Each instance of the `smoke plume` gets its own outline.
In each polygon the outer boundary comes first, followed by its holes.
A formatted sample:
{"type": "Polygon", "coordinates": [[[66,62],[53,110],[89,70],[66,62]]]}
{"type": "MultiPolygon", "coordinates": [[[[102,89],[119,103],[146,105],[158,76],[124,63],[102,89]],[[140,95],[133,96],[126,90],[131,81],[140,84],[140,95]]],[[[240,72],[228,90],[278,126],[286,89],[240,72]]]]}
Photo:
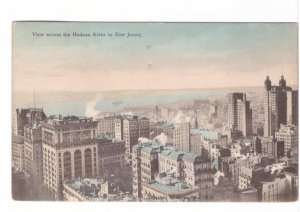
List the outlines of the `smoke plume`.
{"type": "Polygon", "coordinates": [[[131,116],[136,115],[131,111],[127,111],[129,112],[124,112],[120,114],[122,115],[126,115],[131,116]]]}
{"type": "Polygon", "coordinates": [[[160,144],[165,146],[167,142],[167,140],[168,140],[166,135],[163,133],[161,133],[161,134],[155,137],[155,141],[156,139],[160,144]]]}
{"type": "Polygon", "coordinates": [[[224,173],[219,171],[218,171],[213,175],[214,185],[218,185],[221,177],[224,177],[224,173]]]}
{"type": "Polygon", "coordinates": [[[96,110],[95,107],[97,103],[97,100],[98,102],[101,98],[102,100],[102,97],[98,97],[94,99],[88,102],[87,101],[86,107],[85,116],[89,117],[93,117],[94,118],[98,117],[101,111],[100,110],[96,110]]]}
{"type": "Polygon", "coordinates": [[[273,164],[271,168],[271,174],[273,174],[276,170],[279,174],[283,168],[283,164],[277,163],[279,164],[273,164]]]}
{"type": "Polygon", "coordinates": [[[138,142],[141,143],[145,143],[149,142],[149,139],[148,138],[140,137],[139,139],[138,137],[138,142]]]}
{"type": "Polygon", "coordinates": [[[187,123],[191,121],[191,118],[183,113],[182,111],[179,111],[176,115],[172,120],[173,123],[178,124],[183,123],[187,123]]]}

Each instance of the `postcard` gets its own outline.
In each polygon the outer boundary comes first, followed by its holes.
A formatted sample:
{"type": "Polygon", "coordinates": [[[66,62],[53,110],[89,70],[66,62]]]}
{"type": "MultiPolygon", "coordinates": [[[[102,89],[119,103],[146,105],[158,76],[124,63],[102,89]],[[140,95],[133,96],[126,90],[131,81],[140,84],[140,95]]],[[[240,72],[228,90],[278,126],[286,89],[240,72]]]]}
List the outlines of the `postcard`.
{"type": "Polygon", "coordinates": [[[26,201],[66,201],[203,202],[292,202],[298,199],[298,23],[207,23],[201,22],[187,23],[161,22],[82,22],[18,21],[12,23],[12,130],[12,199],[26,201]]]}

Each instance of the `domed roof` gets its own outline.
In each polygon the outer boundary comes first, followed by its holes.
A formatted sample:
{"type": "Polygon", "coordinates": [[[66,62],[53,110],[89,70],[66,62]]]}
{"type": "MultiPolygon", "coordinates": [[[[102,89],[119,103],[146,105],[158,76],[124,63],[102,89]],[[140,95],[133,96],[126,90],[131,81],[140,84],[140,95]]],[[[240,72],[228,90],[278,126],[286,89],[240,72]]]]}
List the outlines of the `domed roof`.
{"type": "Polygon", "coordinates": [[[286,87],[286,82],[283,75],[282,74],[280,81],[279,82],[279,86],[284,87],[286,87]]]}
{"type": "Polygon", "coordinates": [[[265,87],[267,91],[268,89],[268,92],[271,88],[271,79],[270,81],[269,76],[267,76],[265,82],[265,87]]]}

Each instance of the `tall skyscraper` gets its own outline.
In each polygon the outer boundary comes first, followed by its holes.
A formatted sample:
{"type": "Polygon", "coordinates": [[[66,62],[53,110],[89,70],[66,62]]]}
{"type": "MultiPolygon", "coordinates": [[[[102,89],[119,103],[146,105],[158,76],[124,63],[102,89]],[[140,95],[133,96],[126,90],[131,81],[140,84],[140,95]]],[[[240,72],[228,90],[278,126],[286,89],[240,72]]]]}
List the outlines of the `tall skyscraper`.
{"type": "Polygon", "coordinates": [[[213,102],[215,103],[210,104],[209,109],[209,123],[212,123],[213,124],[217,122],[219,118],[219,107],[217,102],[213,102]]]}
{"type": "Polygon", "coordinates": [[[269,76],[267,76],[265,82],[264,105],[264,137],[274,136],[276,132],[280,129],[280,124],[287,124],[287,122],[294,123],[292,122],[297,122],[295,117],[299,116],[297,115],[297,91],[293,92],[291,87],[286,87],[286,83],[283,74],[279,82],[279,86],[272,86],[271,79],[270,81],[269,76]]]}
{"type": "Polygon", "coordinates": [[[24,169],[25,173],[29,175],[32,181],[32,184],[35,186],[42,184],[43,174],[43,162],[42,141],[42,131],[40,123],[35,123],[33,124],[25,125],[24,130],[24,169]]]}
{"type": "Polygon", "coordinates": [[[250,136],[252,133],[252,111],[250,108],[250,101],[246,101],[246,94],[240,93],[231,93],[227,95],[228,113],[228,125],[230,129],[236,130],[242,132],[243,136],[250,136]]]}

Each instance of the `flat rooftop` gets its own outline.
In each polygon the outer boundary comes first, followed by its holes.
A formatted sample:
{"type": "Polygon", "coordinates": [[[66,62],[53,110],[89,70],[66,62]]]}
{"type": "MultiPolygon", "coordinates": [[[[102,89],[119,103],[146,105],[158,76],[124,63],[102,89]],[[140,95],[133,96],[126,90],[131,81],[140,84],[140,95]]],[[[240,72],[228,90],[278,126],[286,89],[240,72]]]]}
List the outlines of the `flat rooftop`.
{"type": "Polygon", "coordinates": [[[147,187],[156,191],[162,193],[166,195],[183,195],[192,193],[197,192],[201,189],[200,188],[196,186],[192,187],[190,187],[182,183],[178,183],[171,185],[164,185],[157,182],[150,182],[146,183],[143,183],[143,186],[147,187]]]}

